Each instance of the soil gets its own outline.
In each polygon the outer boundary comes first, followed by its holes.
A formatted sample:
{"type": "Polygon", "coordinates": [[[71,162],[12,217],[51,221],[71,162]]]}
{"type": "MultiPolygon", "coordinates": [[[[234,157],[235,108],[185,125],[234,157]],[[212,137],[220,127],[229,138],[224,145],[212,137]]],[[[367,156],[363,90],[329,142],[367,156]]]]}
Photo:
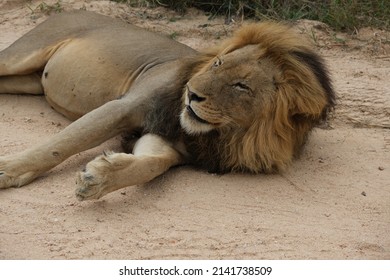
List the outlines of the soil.
{"type": "MultiPolygon", "coordinates": [[[[301,157],[294,162],[289,170],[281,174],[267,175],[230,174],[220,176],[188,167],[175,168],[151,182],[141,186],[134,186],[112,193],[97,201],[78,202],[75,197],[75,173],[104,150],[120,150],[119,139],[113,139],[96,148],[76,155],[24,188],[0,190],[0,259],[390,259],[390,32],[366,28],[351,35],[335,32],[321,22],[301,21],[294,25],[304,36],[308,36],[329,65],[338,96],[338,106],[328,125],[314,130],[301,157]]],[[[192,10],[183,15],[161,8],[135,8],[107,1],[43,1],[0,0],[0,49],[4,49],[18,38],[57,10],[54,4],[59,3],[62,10],[85,9],[116,17],[169,36],[198,49],[217,43],[243,23],[240,18],[227,25],[224,18],[209,19],[203,12],[192,10]]],[[[0,95],[0,155],[12,154],[34,145],[56,133],[68,125],[69,121],[51,109],[41,96],[0,95]]]]}

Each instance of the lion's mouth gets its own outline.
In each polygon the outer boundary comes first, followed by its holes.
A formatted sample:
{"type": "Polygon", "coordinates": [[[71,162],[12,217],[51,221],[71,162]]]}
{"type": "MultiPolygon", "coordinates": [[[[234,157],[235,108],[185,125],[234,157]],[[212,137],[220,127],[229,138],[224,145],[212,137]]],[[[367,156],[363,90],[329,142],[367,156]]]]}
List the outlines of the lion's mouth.
{"type": "Polygon", "coordinates": [[[201,118],[195,113],[191,107],[192,106],[187,105],[186,108],[187,112],[189,115],[189,116],[198,121],[205,124],[212,124],[207,121],[201,118]]]}

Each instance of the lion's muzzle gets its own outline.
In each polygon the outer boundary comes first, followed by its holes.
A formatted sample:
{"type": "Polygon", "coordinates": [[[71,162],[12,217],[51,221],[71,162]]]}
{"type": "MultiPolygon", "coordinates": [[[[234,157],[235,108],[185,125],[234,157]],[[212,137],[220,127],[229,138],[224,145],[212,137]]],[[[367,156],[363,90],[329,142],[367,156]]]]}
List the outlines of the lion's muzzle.
{"type": "Polygon", "coordinates": [[[186,109],[189,115],[189,116],[198,121],[205,124],[210,124],[209,122],[199,117],[194,111],[191,107],[192,106],[187,105],[189,106],[186,106],[186,109]]]}

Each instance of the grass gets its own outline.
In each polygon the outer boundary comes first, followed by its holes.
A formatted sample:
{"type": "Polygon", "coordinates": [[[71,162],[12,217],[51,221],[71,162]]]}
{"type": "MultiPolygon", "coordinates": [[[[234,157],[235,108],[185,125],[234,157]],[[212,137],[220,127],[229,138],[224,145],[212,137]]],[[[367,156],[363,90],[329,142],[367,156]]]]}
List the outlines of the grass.
{"type": "Polygon", "coordinates": [[[282,20],[290,20],[307,19],[318,20],[327,24],[336,30],[343,31],[354,31],[362,27],[368,26],[372,26],[384,29],[390,29],[390,0],[314,0],[312,1],[306,0],[214,0],[113,0],[111,1],[126,3],[132,6],[141,6],[146,7],[165,6],[182,12],[191,7],[199,8],[207,12],[212,16],[220,15],[224,15],[228,21],[235,17],[246,18],[282,20]]]}
{"type": "Polygon", "coordinates": [[[63,7],[61,5],[61,1],[59,0],[57,2],[52,5],[50,5],[44,2],[42,2],[34,9],[32,9],[29,5],[28,8],[32,11],[30,12],[34,13],[37,11],[42,12],[40,13],[46,14],[48,15],[52,13],[52,12],[59,13],[63,11],[63,7]]]}

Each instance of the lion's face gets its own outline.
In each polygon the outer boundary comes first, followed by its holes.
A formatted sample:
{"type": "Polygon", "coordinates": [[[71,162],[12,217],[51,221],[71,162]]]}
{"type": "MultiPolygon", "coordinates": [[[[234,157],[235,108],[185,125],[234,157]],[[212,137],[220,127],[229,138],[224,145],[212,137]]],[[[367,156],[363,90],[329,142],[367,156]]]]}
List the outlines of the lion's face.
{"type": "Polygon", "coordinates": [[[184,103],[185,107],[181,114],[181,124],[186,131],[191,134],[195,134],[207,132],[213,129],[228,126],[246,128],[250,126],[255,118],[257,119],[261,118],[272,99],[276,91],[277,68],[267,57],[262,57],[258,50],[258,46],[250,45],[213,59],[200,71],[190,79],[186,86],[184,94],[184,103]]]}

